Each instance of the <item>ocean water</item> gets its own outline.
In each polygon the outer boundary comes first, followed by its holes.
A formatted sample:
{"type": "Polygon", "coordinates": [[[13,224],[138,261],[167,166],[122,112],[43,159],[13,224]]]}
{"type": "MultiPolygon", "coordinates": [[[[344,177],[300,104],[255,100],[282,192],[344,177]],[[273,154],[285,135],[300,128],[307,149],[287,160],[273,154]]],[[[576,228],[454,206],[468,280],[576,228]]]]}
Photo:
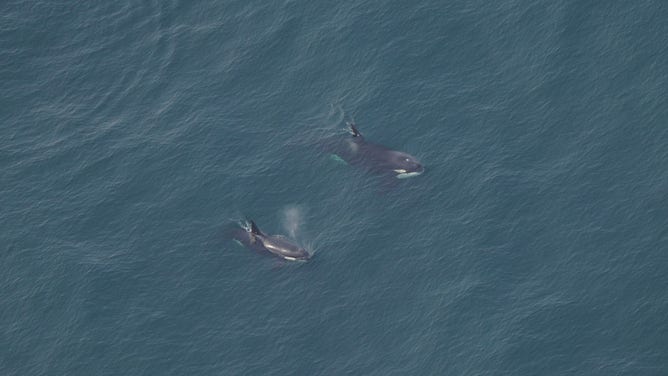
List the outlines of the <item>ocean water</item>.
{"type": "Polygon", "coordinates": [[[668,375],[668,6],[662,1],[375,1],[120,1],[4,0],[0,10],[0,375],[668,375]],[[334,161],[314,146],[321,137],[346,136],[342,125],[352,118],[369,140],[418,156],[427,172],[388,188],[376,177],[334,161]],[[287,263],[243,249],[225,236],[225,229],[244,218],[252,218],[267,232],[291,235],[315,253],[308,263],[287,263]]]}

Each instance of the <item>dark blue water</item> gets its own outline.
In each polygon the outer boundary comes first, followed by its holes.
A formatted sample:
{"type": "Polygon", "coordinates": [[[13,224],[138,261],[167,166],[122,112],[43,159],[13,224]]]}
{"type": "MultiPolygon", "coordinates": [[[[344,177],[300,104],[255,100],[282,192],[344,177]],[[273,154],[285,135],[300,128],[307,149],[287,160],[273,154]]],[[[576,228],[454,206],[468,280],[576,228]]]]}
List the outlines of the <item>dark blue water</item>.
{"type": "Polygon", "coordinates": [[[0,375],[393,375],[667,375],[668,369],[668,6],[662,1],[437,1],[409,2],[228,1],[4,1],[0,8],[0,375]],[[388,188],[379,178],[331,160],[314,146],[314,140],[340,134],[347,119],[354,119],[369,140],[411,153],[424,162],[427,172],[388,188]],[[290,234],[316,254],[308,263],[286,263],[245,250],[224,236],[226,226],[248,216],[268,232],[290,234]]]}

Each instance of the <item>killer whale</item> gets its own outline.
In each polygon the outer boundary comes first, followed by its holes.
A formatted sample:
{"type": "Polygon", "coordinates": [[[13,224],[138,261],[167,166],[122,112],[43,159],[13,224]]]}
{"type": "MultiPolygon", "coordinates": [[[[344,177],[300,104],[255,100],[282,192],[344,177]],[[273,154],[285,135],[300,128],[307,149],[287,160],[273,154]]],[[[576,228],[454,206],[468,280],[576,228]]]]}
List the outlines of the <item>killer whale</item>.
{"type": "Polygon", "coordinates": [[[381,145],[366,141],[353,122],[347,122],[348,129],[351,136],[344,139],[338,138],[327,143],[326,150],[339,159],[353,166],[359,167],[370,172],[384,175],[393,176],[400,179],[407,178],[419,175],[424,172],[424,167],[416,158],[404,152],[394,150],[381,145]]]}
{"type": "Polygon", "coordinates": [[[281,235],[269,235],[262,232],[257,226],[254,221],[250,220],[240,228],[235,229],[232,234],[232,239],[246,247],[259,253],[269,254],[290,261],[307,261],[311,256],[306,250],[287,238],[281,235]]]}

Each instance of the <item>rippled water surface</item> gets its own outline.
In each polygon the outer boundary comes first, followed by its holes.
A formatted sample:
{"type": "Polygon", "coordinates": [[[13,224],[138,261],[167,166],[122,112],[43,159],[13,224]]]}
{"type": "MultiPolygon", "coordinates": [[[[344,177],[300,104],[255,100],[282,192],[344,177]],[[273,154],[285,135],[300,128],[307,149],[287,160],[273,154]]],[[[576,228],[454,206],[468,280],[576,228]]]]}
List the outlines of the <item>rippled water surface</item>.
{"type": "Polygon", "coordinates": [[[401,375],[668,375],[668,75],[668,7],[661,1],[614,2],[540,1],[425,1],[421,2],[217,1],[4,1],[0,9],[0,375],[401,375]],[[330,159],[318,140],[345,135],[344,121],[353,119],[367,139],[417,156],[427,168],[423,175],[394,183],[330,159]],[[289,235],[315,253],[308,263],[287,263],[246,250],[226,237],[231,225],[250,217],[266,232],[289,235]]]}

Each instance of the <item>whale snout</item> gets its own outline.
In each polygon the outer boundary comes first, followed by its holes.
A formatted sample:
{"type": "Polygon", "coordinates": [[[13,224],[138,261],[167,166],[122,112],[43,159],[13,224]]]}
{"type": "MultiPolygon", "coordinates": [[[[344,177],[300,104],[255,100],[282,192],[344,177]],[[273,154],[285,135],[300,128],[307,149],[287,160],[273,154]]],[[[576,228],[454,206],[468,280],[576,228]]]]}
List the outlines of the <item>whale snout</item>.
{"type": "Polygon", "coordinates": [[[311,257],[311,255],[304,249],[300,249],[299,255],[297,257],[298,260],[301,260],[305,261],[310,259],[311,257]]]}
{"type": "Polygon", "coordinates": [[[402,179],[417,176],[423,173],[425,169],[423,165],[419,162],[413,158],[405,158],[400,168],[396,168],[393,170],[396,174],[396,178],[402,179]]]}
{"type": "Polygon", "coordinates": [[[425,171],[424,167],[420,161],[416,158],[406,153],[400,152],[393,152],[393,156],[391,164],[392,166],[392,170],[396,173],[398,178],[404,178],[419,175],[425,171]]]}
{"type": "Polygon", "coordinates": [[[297,252],[291,252],[290,254],[286,254],[282,255],[283,258],[289,261],[308,261],[311,257],[311,255],[306,251],[307,250],[301,249],[297,252]]]}

